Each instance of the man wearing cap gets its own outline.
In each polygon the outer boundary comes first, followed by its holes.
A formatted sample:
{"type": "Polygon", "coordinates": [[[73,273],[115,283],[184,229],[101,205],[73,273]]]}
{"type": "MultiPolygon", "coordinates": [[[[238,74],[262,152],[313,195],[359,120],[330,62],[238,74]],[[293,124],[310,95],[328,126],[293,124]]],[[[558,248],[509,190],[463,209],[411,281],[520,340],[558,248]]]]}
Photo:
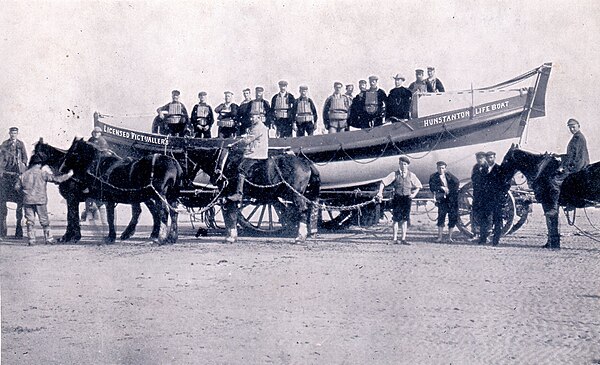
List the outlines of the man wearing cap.
{"type": "Polygon", "coordinates": [[[232,103],[233,93],[227,90],[224,94],[224,103],[219,104],[215,109],[217,116],[218,134],[219,138],[235,138],[236,134],[238,130],[238,124],[237,120],[238,108],[237,104],[232,103]]]}
{"type": "Polygon", "coordinates": [[[509,182],[505,181],[505,177],[500,165],[495,163],[496,153],[492,151],[486,152],[487,172],[483,179],[483,185],[485,189],[485,195],[482,212],[481,229],[479,244],[485,244],[490,230],[490,215],[493,226],[493,234],[492,243],[494,246],[498,245],[501,237],[503,225],[503,208],[506,202],[509,182]]]}
{"type": "Polygon", "coordinates": [[[350,102],[352,101],[354,97],[353,94],[354,87],[353,84],[348,84],[345,86],[346,90],[346,91],[344,95],[349,98],[350,102]]]}
{"type": "Polygon", "coordinates": [[[25,146],[23,142],[17,138],[19,130],[17,127],[9,127],[9,139],[4,141],[0,146],[0,149],[4,150],[7,154],[8,158],[6,170],[9,171],[13,170],[14,171],[25,172],[27,165],[27,154],[25,146]]]}
{"type": "Polygon", "coordinates": [[[578,121],[572,118],[568,120],[567,125],[573,136],[572,137],[568,144],[566,155],[561,156],[562,158],[561,164],[564,171],[569,174],[577,172],[587,166],[590,162],[586,139],[580,129],[580,125],[578,121]]]}
{"type": "Polygon", "coordinates": [[[378,80],[378,76],[370,76],[369,79],[370,88],[364,92],[364,118],[360,123],[360,128],[367,128],[379,126],[383,124],[383,120],[386,112],[386,104],[387,96],[385,92],[377,86],[378,80]]]}
{"type": "Polygon", "coordinates": [[[428,67],[427,68],[428,78],[426,81],[427,92],[436,93],[446,92],[445,91],[445,89],[442,83],[435,75],[435,68],[431,66],[430,66],[428,67]]]}
{"type": "Polygon", "coordinates": [[[211,128],[214,122],[214,118],[213,111],[210,105],[206,104],[207,92],[201,91],[198,95],[199,101],[193,108],[191,116],[191,122],[193,129],[193,133],[195,138],[211,138],[211,128]]]}
{"type": "Polygon", "coordinates": [[[416,80],[409,85],[409,89],[413,94],[418,92],[423,93],[427,92],[427,85],[424,79],[424,71],[421,69],[417,69],[416,71],[415,69],[416,80]]]}
{"type": "Polygon", "coordinates": [[[324,105],[323,112],[324,125],[329,133],[336,133],[346,130],[350,108],[350,103],[348,98],[341,93],[343,84],[339,82],[334,82],[334,93],[327,98],[324,105]]]}
{"type": "Polygon", "coordinates": [[[383,197],[383,191],[384,187],[393,184],[394,191],[392,200],[393,216],[393,243],[398,244],[398,232],[399,224],[401,227],[401,239],[400,243],[406,245],[410,245],[406,240],[407,227],[410,220],[410,212],[412,199],[414,199],[422,187],[422,185],[416,175],[408,170],[408,166],[411,161],[405,156],[399,157],[399,169],[391,173],[381,180],[376,199],[380,201],[383,197]]]}
{"type": "Polygon", "coordinates": [[[67,180],[73,175],[73,171],[70,171],[66,174],[59,176],[54,176],[52,172],[48,166],[42,166],[47,157],[41,153],[36,153],[32,157],[27,170],[20,177],[16,184],[15,188],[23,192],[24,213],[26,221],[28,245],[33,245],[36,241],[34,227],[36,214],[43,229],[45,244],[55,243],[50,230],[47,208],[47,182],[61,183],[67,180]]]}
{"type": "Polygon", "coordinates": [[[486,190],[484,184],[484,179],[488,171],[486,159],[486,153],[482,151],[475,153],[476,163],[472,168],[471,179],[473,189],[472,212],[472,229],[477,241],[480,237],[480,232],[482,219],[482,214],[484,210],[485,198],[486,190]]]}
{"type": "Polygon", "coordinates": [[[102,135],[102,131],[101,127],[95,126],[91,133],[91,137],[87,141],[95,145],[102,151],[107,151],[109,148],[108,144],[106,140],[102,135]]]}
{"type": "Polygon", "coordinates": [[[300,86],[299,89],[300,93],[300,97],[296,99],[292,110],[292,115],[297,128],[296,136],[313,135],[318,119],[317,112],[314,103],[311,98],[308,97],[308,86],[300,86]]]}
{"type": "Polygon", "coordinates": [[[157,111],[159,118],[163,120],[165,129],[165,134],[182,137],[186,134],[189,127],[190,120],[189,119],[187,110],[183,104],[179,101],[180,93],[178,90],[172,90],[172,101],[164,106],[158,108],[157,111]]]}
{"type": "Polygon", "coordinates": [[[272,109],[272,116],[276,129],[278,138],[292,137],[293,121],[291,110],[294,104],[295,97],[287,91],[288,82],[283,80],[278,82],[280,92],[273,96],[271,103],[272,109]]]}
{"type": "Polygon", "coordinates": [[[394,122],[410,119],[410,110],[412,99],[412,92],[403,86],[402,85],[405,79],[401,74],[397,74],[393,77],[395,82],[395,88],[390,90],[387,102],[387,118],[394,122]]]}
{"type": "Polygon", "coordinates": [[[257,116],[263,124],[264,124],[269,128],[271,127],[270,112],[270,106],[268,102],[263,98],[264,91],[263,87],[259,86],[255,88],[255,99],[250,102],[246,105],[245,112],[246,116],[244,117],[251,124],[245,128],[248,128],[253,125],[252,117],[257,116]]]}
{"type": "MultiPolygon", "coordinates": [[[[105,203],[99,201],[91,198],[87,198],[85,202],[85,207],[81,215],[80,220],[84,223],[87,219],[88,215],[94,217],[99,216],[103,225],[106,221],[106,210],[105,203]]],[[[94,144],[100,151],[105,152],[109,151],[109,147],[107,141],[102,135],[102,129],[97,126],[91,131],[91,136],[88,140],[88,142],[94,144]]]]}
{"type": "Polygon", "coordinates": [[[446,170],[448,165],[443,161],[436,162],[437,172],[431,175],[429,181],[430,192],[434,193],[438,209],[438,215],[437,219],[438,235],[436,242],[442,242],[443,236],[443,232],[446,216],[448,216],[448,242],[453,242],[452,235],[458,220],[458,196],[460,183],[458,178],[446,170]]]}
{"type": "Polygon", "coordinates": [[[366,80],[359,80],[359,92],[352,101],[349,114],[348,121],[348,125],[357,128],[361,128],[362,122],[366,117],[364,116],[365,112],[365,94],[367,90],[367,84],[368,84],[366,80]]]}
{"type": "Polygon", "coordinates": [[[242,91],[244,99],[240,104],[238,108],[237,118],[238,130],[238,135],[245,134],[247,129],[251,124],[249,117],[249,113],[248,109],[252,100],[251,95],[251,91],[248,87],[242,91]]]}

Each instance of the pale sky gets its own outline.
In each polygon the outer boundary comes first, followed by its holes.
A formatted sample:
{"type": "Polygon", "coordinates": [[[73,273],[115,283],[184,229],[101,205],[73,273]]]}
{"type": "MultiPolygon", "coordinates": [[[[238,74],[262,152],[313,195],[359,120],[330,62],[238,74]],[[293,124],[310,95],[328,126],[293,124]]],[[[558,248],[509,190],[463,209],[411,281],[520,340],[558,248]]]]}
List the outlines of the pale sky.
{"type": "Polygon", "coordinates": [[[297,96],[299,84],[307,84],[319,111],[335,80],[355,84],[373,74],[380,76],[380,86],[387,91],[393,87],[392,74],[403,73],[409,82],[414,78],[414,69],[433,65],[448,90],[487,86],[513,77],[547,62],[554,62],[547,98],[547,117],[530,121],[526,147],[534,150],[564,152],[570,136],[565,123],[570,116],[578,119],[587,138],[592,160],[600,160],[600,124],[597,120],[600,53],[600,6],[597,1],[560,2],[556,1],[311,1],[194,2],[172,1],[121,2],[99,1],[2,1],[0,17],[2,87],[0,93],[0,137],[7,136],[9,125],[20,126],[22,139],[30,146],[41,136],[52,143],[66,148],[74,135],[88,136],[93,125],[92,114],[95,110],[112,115],[144,115],[149,116],[131,128],[148,131],[157,107],[169,101],[172,88],[181,90],[183,103],[191,110],[201,89],[208,92],[208,101],[214,107],[222,101],[223,90],[232,90],[236,101],[241,100],[241,89],[264,85],[269,100],[277,90],[277,81],[284,79],[290,82],[290,91],[297,96]]]}

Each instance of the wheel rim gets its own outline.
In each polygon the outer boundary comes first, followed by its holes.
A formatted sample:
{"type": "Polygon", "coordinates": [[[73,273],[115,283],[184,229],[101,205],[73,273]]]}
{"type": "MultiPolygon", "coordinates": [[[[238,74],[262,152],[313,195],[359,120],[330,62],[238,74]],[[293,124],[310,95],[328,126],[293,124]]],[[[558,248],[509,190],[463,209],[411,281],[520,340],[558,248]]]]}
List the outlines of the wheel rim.
{"type": "Polygon", "coordinates": [[[241,226],[255,232],[270,233],[274,234],[288,231],[297,225],[297,214],[293,214],[294,209],[278,201],[264,203],[263,201],[259,203],[253,200],[243,202],[238,214],[239,221],[241,226]]]}

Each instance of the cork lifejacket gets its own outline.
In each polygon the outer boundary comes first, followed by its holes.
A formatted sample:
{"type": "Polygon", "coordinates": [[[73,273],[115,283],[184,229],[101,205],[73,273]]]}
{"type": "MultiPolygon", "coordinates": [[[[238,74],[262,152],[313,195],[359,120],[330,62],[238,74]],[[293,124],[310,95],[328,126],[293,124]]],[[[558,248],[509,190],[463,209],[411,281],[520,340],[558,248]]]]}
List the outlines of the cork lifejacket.
{"type": "Polygon", "coordinates": [[[339,95],[335,95],[335,94],[331,96],[331,101],[329,109],[328,114],[330,120],[343,120],[345,121],[348,117],[349,105],[347,97],[343,95],[339,95]]]}
{"type": "Polygon", "coordinates": [[[197,120],[197,125],[202,126],[207,126],[208,124],[208,118],[209,110],[208,106],[202,104],[198,104],[197,110],[196,112],[197,120]]]}
{"type": "Polygon", "coordinates": [[[173,124],[180,123],[181,121],[183,112],[181,103],[175,102],[173,102],[169,104],[168,112],[167,123],[173,124]]]}
{"type": "Polygon", "coordinates": [[[251,103],[250,115],[258,115],[265,116],[266,114],[262,100],[252,100],[251,103]]]}
{"type": "Polygon", "coordinates": [[[377,90],[373,91],[368,90],[365,94],[365,111],[369,114],[373,115],[373,114],[377,113],[378,109],[379,109],[378,100],[378,95],[377,90]]]}
{"type": "Polygon", "coordinates": [[[220,110],[217,125],[220,127],[228,127],[230,128],[235,126],[235,121],[231,117],[232,107],[231,109],[231,104],[228,105],[222,104],[223,106],[220,110]]]}
{"type": "Polygon", "coordinates": [[[280,94],[277,94],[274,109],[276,119],[277,118],[287,118],[289,117],[289,113],[290,105],[288,102],[287,94],[286,93],[284,97],[280,94]]]}
{"type": "Polygon", "coordinates": [[[314,121],[314,117],[311,108],[310,104],[308,101],[308,99],[304,100],[305,99],[299,99],[298,102],[296,116],[296,122],[299,123],[305,123],[312,122],[314,121]]]}
{"type": "Polygon", "coordinates": [[[394,196],[408,196],[411,194],[413,187],[414,187],[412,183],[411,176],[412,172],[407,171],[405,178],[401,175],[400,171],[396,171],[394,186],[394,196]]]}

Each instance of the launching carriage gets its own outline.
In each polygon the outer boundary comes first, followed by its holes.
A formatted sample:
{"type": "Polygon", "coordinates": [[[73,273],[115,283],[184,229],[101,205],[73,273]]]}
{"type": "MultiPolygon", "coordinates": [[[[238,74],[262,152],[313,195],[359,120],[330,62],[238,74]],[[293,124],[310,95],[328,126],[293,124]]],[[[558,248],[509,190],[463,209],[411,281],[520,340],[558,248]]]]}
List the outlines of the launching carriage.
{"type": "MultiPolygon", "coordinates": [[[[407,155],[412,161],[410,168],[424,184],[435,169],[435,161],[442,160],[448,162],[449,170],[461,180],[459,230],[472,237],[471,216],[472,188],[470,176],[476,150],[494,150],[501,154],[521,139],[530,119],[545,116],[545,95],[552,64],[546,63],[513,79],[488,87],[461,91],[440,93],[419,93],[413,100],[413,117],[409,120],[366,129],[330,134],[274,139],[269,140],[272,153],[293,153],[309,160],[317,167],[321,178],[320,211],[320,223],[327,228],[341,227],[349,223],[367,225],[379,222],[381,208],[386,209],[391,192],[387,192],[381,207],[374,199],[379,181],[390,172],[398,168],[398,155],[407,155]]],[[[113,150],[121,156],[139,157],[152,153],[165,154],[176,157],[185,172],[193,171],[196,164],[191,152],[206,149],[218,149],[234,143],[235,139],[198,139],[166,136],[136,131],[121,127],[118,119],[95,112],[94,125],[101,128],[104,136],[113,150]]],[[[245,198],[240,218],[242,226],[256,231],[279,232],[295,221],[287,202],[265,196],[264,199],[245,198]]],[[[180,200],[192,213],[201,207],[220,205],[219,190],[200,174],[190,179],[180,193],[180,200]]],[[[526,221],[533,198],[525,182],[516,182],[511,190],[505,210],[504,233],[514,232],[526,221]]],[[[417,197],[417,204],[431,203],[433,198],[426,186],[417,197]]],[[[209,225],[215,223],[209,217],[209,225]]]]}

